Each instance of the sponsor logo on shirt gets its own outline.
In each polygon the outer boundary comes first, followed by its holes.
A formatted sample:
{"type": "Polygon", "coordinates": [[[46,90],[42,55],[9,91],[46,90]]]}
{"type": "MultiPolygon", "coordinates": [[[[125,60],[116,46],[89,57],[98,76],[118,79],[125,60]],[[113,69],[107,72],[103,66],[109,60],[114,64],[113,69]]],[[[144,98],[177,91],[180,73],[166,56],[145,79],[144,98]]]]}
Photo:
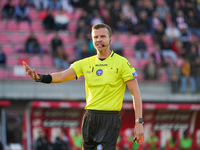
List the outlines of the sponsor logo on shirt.
{"type": "Polygon", "coordinates": [[[98,145],[97,148],[97,150],[103,150],[103,149],[102,145],[98,145]]]}
{"type": "Polygon", "coordinates": [[[96,72],[97,76],[101,76],[103,74],[103,70],[102,69],[98,69],[96,72]]]}
{"type": "Polygon", "coordinates": [[[108,64],[97,64],[94,66],[108,66],[108,64]]]}
{"type": "Polygon", "coordinates": [[[136,71],[132,73],[133,77],[133,78],[137,77],[137,72],[136,71]]]}

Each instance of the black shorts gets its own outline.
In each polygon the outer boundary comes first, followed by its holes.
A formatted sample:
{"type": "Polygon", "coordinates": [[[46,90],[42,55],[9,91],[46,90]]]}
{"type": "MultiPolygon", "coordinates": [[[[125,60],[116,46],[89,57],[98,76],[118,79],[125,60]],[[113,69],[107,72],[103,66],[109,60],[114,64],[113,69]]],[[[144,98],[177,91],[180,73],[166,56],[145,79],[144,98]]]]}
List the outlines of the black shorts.
{"type": "Polygon", "coordinates": [[[118,138],[121,126],[121,118],[118,111],[100,111],[90,110],[86,110],[86,113],[84,114],[82,127],[83,145],[83,149],[86,150],[115,150],[116,148],[117,138],[118,138]]]}

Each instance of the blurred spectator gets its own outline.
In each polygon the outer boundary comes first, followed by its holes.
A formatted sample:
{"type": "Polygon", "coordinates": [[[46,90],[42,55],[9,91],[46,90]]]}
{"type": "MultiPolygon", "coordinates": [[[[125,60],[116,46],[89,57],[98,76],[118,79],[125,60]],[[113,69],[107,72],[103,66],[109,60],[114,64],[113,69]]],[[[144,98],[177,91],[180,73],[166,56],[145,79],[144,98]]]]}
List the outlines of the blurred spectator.
{"type": "Polygon", "coordinates": [[[139,16],[142,11],[146,11],[146,9],[144,5],[142,0],[138,0],[136,4],[135,11],[137,16],[139,16]]]}
{"type": "Polygon", "coordinates": [[[111,26],[111,17],[110,13],[108,9],[105,9],[102,15],[103,21],[104,23],[110,26],[111,26]]]}
{"type": "Polygon", "coordinates": [[[87,11],[89,16],[91,17],[94,11],[94,10],[98,10],[98,6],[97,5],[96,0],[89,0],[89,2],[87,4],[86,9],[87,11]]]}
{"type": "Polygon", "coordinates": [[[6,64],[6,56],[4,52],[2,50],[2,46],[0,44],[0,66],[5,66],[6,64]]]}
{"type": "Polygon", "coordinates": [[[88,44],[86,43],[85,42],[82,46],[82,50],[80,55],[82,56],[80,58],[82,59],[90,56],[89,47],[88,49],[88,44]]]}
{"type": "Polygon", "coordinates": [[[168,39],[170,42],[171,44],[175,38],[180,38],[181,34],[180,31],[176,26],[174,22],[172,22],[171,25],[167,26],[166,30],[165,28],[165,33],[168,38],[168,39]]]}
{"type": "Polygon", "coordinates": [[[61,1],[63,10],[69,12],[69,13],[73,13],[74,9],[70,2],[70,0],[63,0],[61,1]]]}
{"type": "Polygon", "coordinates": [[[177,55],[176,54],[172,49],[172,45],[168,40],[167,36],[165,35],[164,35],[160,38],[162,38],[161,41],[161,45],[162,53],[164,57],[164,58],[168,58],[168,57],[172,59],[174,61],[178,60],[177,59],[177,55]]]}
{"type": "Polygon", "coordinates": [[[187,50],[185,51],[188,51],[188,49],[190,46],[190,35],[188,30],[188,26],[185,22],[185,24],[183,24],[181,31],[180,29],[181,33],[181,37],[180,37],[183,43],[183,47],[187,50]]]}
{"type": "Polygon", "coordinates": [[[64,131],[62,131],[58,137],[56,139],[54,145],[54,150],[70,150],[71,148],[69,142],[69,140],[64,131]]]}
{"type": "Polygon", "coordinates": [[[126,32],[127,30],[127,21],[126,23],[127,20],[124,14],[122,13],[120,13],[119,18],[121,18],[117,21],[116,30],[120,32],[126,32]]]}
{"type": "Polygon", "coordinates": [[[86,24],[84,20],[80,19],[78,22],[78,26],[76,30],[76,39],[78,36],[80,32],[81,34],[81,31],[84,35],[88,35],[86,34],[89,33],[87,29],[88,26],[86,24]]]}
{"type": "Polygon", "coordinates": [[[56,15],[55,16],[55,23],[56,27],[58,30],[63,29],[63,30],[67,29],[68,24],[70,20],[69,19],[67,16],[66,14],[65,16],[63,9],[60,9],[58,14],[56,15]]]}
{"type": "Polygon", "coordinates": [[[98,4],[98,9],[101,16],[103,16],[104,12],[105,14],[106,9],[105,0],[102,0],[97,2],[98,4]]]}
{"type": "Polygon", "coordinates": [[[119,38],[119,36],[120,36],[118,32],[116,32],[115,35],[115,40],[111,43],[111,47],[115,52],[116,53],[122,56],[123,56],[123,45],[119,38]]]}
{"type": "Polygon", "coordinates": [[[82,144],[82,137],[80,132],[78,128],[76,130],[75,128],[75,132],[74,135],[70,136],[72,137],[73,144],[73,148],[75,148],[72,150],[81,150],[82,144]]]}
{"type": "Polygon", "coordinates": [[[189,12],[188,10],[188,18],[187,16],[186,21],[189,27],[189,31],[194,33],[195,34],[200,38],[200,26],[198,22],[200,21],[196,19],[195,16],[195,11],[194,10],[190,10],[189,12]]]}
{"type": "Polygon", "coordinates": [[[49,5],[49,0],[33,0],[33,3],[36,9],[39,10],[47,10],[49,5]]]}
{"type": "Polygon", "coordinates": [[[173,9],[171,10],[172,16],[172,20],[175,20],[176,18],[177,13],[182,10],[181,5],[179,0],[175,0],[174,2],[174,6],[170,9],[173,9]]]}
{"type": "Polygon", "coordinates": [[[158,67],[153,56],[150,56],[149,60],[148,58],[148,63],[145,65],[144,70],[144,79],[149,80],[153,80],[158,79],[158,67]]]}
{"type": "Polygon", "coordinates": [[[123,14],[124,14],[126,18],[130,18],[131,16],[131,12],[133,11],[133,7],[130,5],[130,1],[126,0],[125,0],[122,5],[122,10],[121,10],[123,14]]]}
{"type": "Polygon", "coordinates": [[[16,16],[18,21],[28,21],[29,23],[30,24],[31,24],[31,20],[29,16],[29,10],[27,4],[24,2],[26,1],[20,0],[18,5],[17,5],[15,10],[16,12],[16,16]]]}
{"type": "Polygon", "coordinates": [[[62,6],[61,0],[49,0],[49,7],[48,5],[49,9],[55,10],[59,10],[63,7],[62,6]]]}
{"type": "Polygon", "coordinates": [[[116,30],[117,28],[117,22],[120,18],[121,7],[120,2],[119,0],[114,0],[113,4],[111,5],[110,12],[111,17],[112,15],[111,20],[111,27],[116,30]]]}
{"type": "MultiPolygon", "coordinates": [[[[180,74],[180,70],[175,61],[174,63],[173,60],[169,60],[171,61],[169,62],[167,67],[168,81],[170,82],[171,86],[171,93],[177,93],[179,92],[179,88],[180,74]]],[[[171,139],[169,140],[173,140],[175,139],[171,139]]],[[[174,141],[170,141],[168,142],[172,142],[174,141]]]]}
{"type": "Polygon", "coordinates": [[[140,12],[138,18],[139,21],[138,22],[139,32],[143,32],[145,34],[150,31],[150,25],[149,25],[147,12],[144,10],[140,12]]]}
{"type": "Polygon", "coordinates": [[[78,58],[81,58],[81,55],[83,50],[82,47],[83,49],[82,45],[87,44],[88,44],[88,42],[85,37],[83,33],[81,32],[80,32],[77,39],[75,43],[75,48],[78,58]]]}
{"type": "Polygon", "coordinates": [[[91,24],[90,22],[91,26],[92,26],[99,23],[103,23],[103,19],[102,19],[100,14],[99,11],[95,10],[94,9],[93,15],[94,15],[91,20],[91,24]]]}
{"type": "Polygon", "coordinates": [[[162,23],[159,23],[156,29],[155,28],[155,32],[152,34],[153,36],[154,41],[160,44],[161,46],[162,42],[162,38],[165,33],[165,29],[162,23]]]}
{"type": "Polygon", "coordinates": [[[46,17],[44,18],[43,23],[44,28],[48,31],[50,30],[54,30],[55,28],[55,23],[54,18],[52,14],[52,11],[50,10],[48,10],[48,13],[46,17]]]}
{"type": "Polygon", "coordinates": [[[182,43],[181,39],[177,38],[175,40],[174,38],[172,45],[172,49],[176,54],[178,57],[182,57],[186,55],[186,50],[183,45],[183,41],[182,43]]]}
{"type": "Polygon", "coordinates": [[[165,20],[164,18],[164,22],[167,28],[169,26],[173,23],[171,22],[173,22],[172,15],[169,11],[166,15],[165,20]]]}
{"type": "Polygon", "coordinates": [[[143,39],[143,35],[144,36],[142,32],[140,34],[139,32],[138,38],[138,42],[137,40],[134,50],[135,48],[135,53],[137,60],[140,60],[142,58],[148,59],[149,56],[147,50],[147,46],[143,39]]]}
{"type": "Polygon", "coordinates": [[[159,149],[159,140],[158,136],[157,136],[155,131],[151,131],[149,137],[147,137],[147,149],[150,150],[155,150],[159,149]]]}
{"type": "Polygon", "coordinates": [[[12,0],[8,0],[8,1],[4,6],[2,10],[2,14],[3,18],[14,18],[15,16],[15,8],[13,4],[12,5],[12,0]]]}
{"type": "Polygon", "coordinates": [[[68,57],[65,52],[62,46],[60,45],[61,46],[57,46],[55,52],[53,56],[54,63],[57,68],[59,69],[64,68],[62,69],[66,69],[70,66],[69,65],[67,61],[67,57],[68,57]]]}
{"type": "Polygon", "coordinates": [[[131,11],[130,14],[130,16],[129,20],[131,24],[130,24],[132,29],[131,29],[133,34],[138,34],[138,19],[134,11],[131,11]]]}
{"type": "Polygon", "coordinates": [[[185,16],[184,15],[182,11],[178,11],[176,17],[176,23],[177,27],[181,30],[186,22],[185,16]]]}
{"type": "Polygon", "coordinates": [[[44,52],[45,51],[41,48],[40,44],[35,36],[34,32],[32,31],[31,30],[30,34],[25,43],[25,51],[31,53],[40,54],[44,52]]]}
{"type": "Polygon", "coordinates": [[[80,21],[84,21],[85,25],[88,25],[84,28],[87,28],[84,30],[88,30],[86,29],[91,27],[87,26],[90,25],[90,20],[91,18],[89,16],[87,11],[85,10],[83,10],[79,19],[79,23],[80,21]]]}
{"type": "Polygon", "coordinates": [[[188,134],[187,129],[183,134],[183,136],[180,141],[180,149],[183,150],[188,150],[192,149],[193,140],[192,139],[189,135],[189,132],[188,134]]]}
{"type": "MultiPolygon", "coordinates": [[[[195,65],[196,71],[196,87],[197,85],[196,89],[199,94],[200,92],[200,57],[196,57],[195,61],[196,67],[195,65]]],[[[200,145],[199,144],[199,146],[200,146],[200,145]]]]}
{"type": "Polygon", "coordinates": [[[170,12],[169,6],[167,4],[165,0],[163,0],[159,3],[158,4],[156,8],[157,14],[158,12],[159,19],[161,19],[163,21],[165,18],[168,12],[170,12]]]}
{"type": "Polygon", "coordinates": [[[54,36],[51,42],[51,48],[53,53],[55,53],[57,47],[59,46],[63,46],[63,43],[60,37],[59,38],[59,33],[60,32],[56,31],[54,36]]]}
{"type": "Polygon", "coordinates": [[[36,141],[36,150],[52,150],[51,144],[49,142],[46,136],[46,135],[45,131],[41,129],[42,130],[39,130],[38,134],[39,132],[39,136],[37,140],[36,141]]]}
{"type": "MultiPolygon", "coordinates": [[[[187,86],[187,82],[190,78],[189,79],[190,75],[190,65],[189,61],[185,58],[184,57],[184,61],[182,65],[181,66],[181,89],[180,89],[182,93],[185,93],[186,91],[187,86]]],[[[191,86],[194,88],[194,85],[191,84],[193,83],[191,80],[189,81],[191,86]]]]}
{"type": "Polygon", "coordinates": [[[160,18],[158,16],[158,12],[156,11],[154,11],[150,20],[151,33],[154,34],[156,30],[157,30],[159,25],[161,22],[160,18]]]}
{"type": "Polygon", "coordinates": [[[159,44],[157,43],[155,43],[153,47],[154,49],[154,50],[153,54],[152,54],[154,58],[156,63],[157,63],[158,67],[161,68],[166,66],[166,63],[162,54],[162,52],[159,44]]]}

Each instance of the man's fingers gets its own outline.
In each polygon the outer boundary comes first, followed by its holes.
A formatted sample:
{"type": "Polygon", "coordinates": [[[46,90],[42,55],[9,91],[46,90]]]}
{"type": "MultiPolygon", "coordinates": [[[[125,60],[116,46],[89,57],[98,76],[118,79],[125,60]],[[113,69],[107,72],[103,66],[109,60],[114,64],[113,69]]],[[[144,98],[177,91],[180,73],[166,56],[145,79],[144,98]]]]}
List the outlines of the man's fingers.
{"type": "Polygon", "coordinates": [[[33,69],[33,77],[36,81],[37,79],[37,74],[35,69],[33,69]]]}
{"type": "Polygon", "coordinates": [[[24,61],[22,62],[24,67],[25,71],[32,70],[24,61]]]}

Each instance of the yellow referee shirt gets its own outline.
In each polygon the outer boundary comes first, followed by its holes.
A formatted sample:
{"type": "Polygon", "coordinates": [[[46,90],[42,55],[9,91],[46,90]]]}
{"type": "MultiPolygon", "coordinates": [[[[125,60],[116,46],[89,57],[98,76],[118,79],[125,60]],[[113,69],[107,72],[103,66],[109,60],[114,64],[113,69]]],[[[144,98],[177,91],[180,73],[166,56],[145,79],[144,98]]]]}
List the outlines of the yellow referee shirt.
{"type": "Polygon", "coordinates": [[[77,61],[71,65],[71,69],[72,67],[76,73],[77,79],[82,75],[84,75],[85,79],[86,101],[86,105],[85,109],[95,110],[110,111],[120,111],[122,107],[122,104],[126,85],[126,81],[134,79],[137,75],[136,71],[135,70],[130,64],[127,59],[117,54],[112,51],[108,58],[104,59],[103,61],[98,58],[97,55],[90,57],[77,61]]]}

